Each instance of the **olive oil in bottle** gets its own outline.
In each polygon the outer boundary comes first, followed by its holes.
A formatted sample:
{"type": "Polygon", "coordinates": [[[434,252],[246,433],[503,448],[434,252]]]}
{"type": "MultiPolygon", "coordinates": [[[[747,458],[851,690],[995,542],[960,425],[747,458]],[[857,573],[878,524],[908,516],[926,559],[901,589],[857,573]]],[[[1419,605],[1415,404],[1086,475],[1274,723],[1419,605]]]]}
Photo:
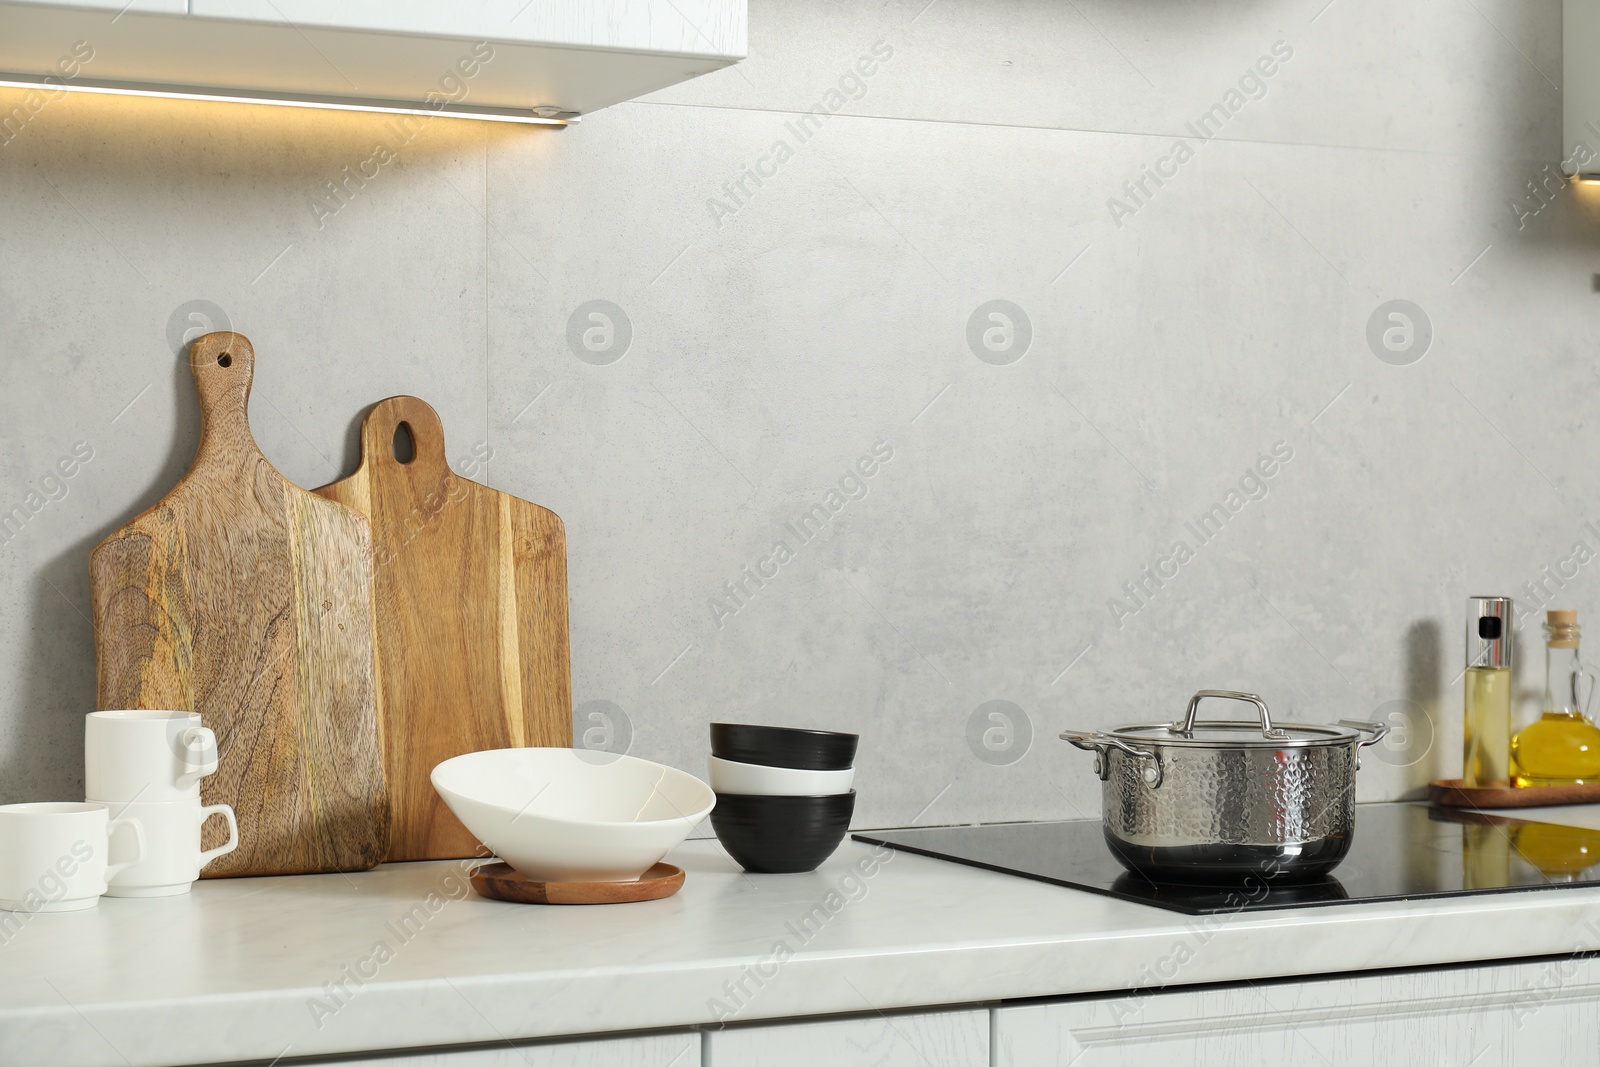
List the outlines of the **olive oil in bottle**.
{"type": "Polygon", "coordinates": [[[1600,730],[1587,716],[1587,706],[1593,692],[1594,679],[1584,669],[1579,658],[1579,629],[1575,610],[1549,610],[1544,628],[1546,640],[1546,680],[1540,717],[1517,733],[1512,743],[1513,784],[1519,787],[1594,783],[1600,780],[1600,730]]]}
{"type": "Polygon", "coordinates": [[[1511,670],[1507,668],[1470,667],[1465,674],[1465,755],[1463,784],[1468,787],[1503,787],[1509,784],[1509,752],[1511,696],[1511,670]]]}
{"type": "Polygon", "coordinates": [[[1464,710],[1464,748],[1463,783],[1465,787],[1504,787],[1510,785],[1512,639],[1511,624],[1512,600],[1502,597],[1471,597],[1468,606],[1464,710]]]}

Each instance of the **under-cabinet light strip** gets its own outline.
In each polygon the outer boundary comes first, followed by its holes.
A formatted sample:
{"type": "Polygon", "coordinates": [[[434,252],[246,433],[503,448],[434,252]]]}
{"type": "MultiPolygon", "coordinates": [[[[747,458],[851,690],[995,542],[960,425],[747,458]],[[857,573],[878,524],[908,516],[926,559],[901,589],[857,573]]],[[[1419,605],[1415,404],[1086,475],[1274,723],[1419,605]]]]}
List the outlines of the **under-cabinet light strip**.
{"type": "Polygon", "coordinates": [[[170,85],[148,85],[137,83],[88,82],[74,79],[70,81],[57,77],[0,72],[0,86],[33,89],[53,93],[61,90],[116,95],[238,103],[348,111],[434,116],[562,127],[579,121],[579,116],[570,112],[558,117],[543,117],[524,109],[489,107],[471,107],[450,103],[437,107],[387,101],[303,95],[284,95],[239,89],[219,90],[170,85]]]}

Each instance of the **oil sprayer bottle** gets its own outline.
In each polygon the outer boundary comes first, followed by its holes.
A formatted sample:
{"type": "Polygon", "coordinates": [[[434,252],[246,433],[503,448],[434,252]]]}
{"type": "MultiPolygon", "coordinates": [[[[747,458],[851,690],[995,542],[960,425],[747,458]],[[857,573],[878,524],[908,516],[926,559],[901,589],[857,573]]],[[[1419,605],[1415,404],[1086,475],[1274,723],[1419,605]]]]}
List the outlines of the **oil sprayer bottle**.
{"type": "Polygon", "coordinates": [[[1469,597],[1466,633],[1466,652],[1463,786],[1468,787],[1508,787],[1510,783],[1511,690],[1512,660],[1512,602],[1509,597],[1469,597]]]}
{"type": "Polygon", "coordinates": [[[1519,731],[1512,742],[1513,784],[1517,787],[1584,784],[1600,781],[1600,729],[1586,716],[1595,681],[1579,660],[1579,629],[1576,610],[1547,610],[1544,629],[1546,648],[1546,680],[1540,717],[1519,731]]]}

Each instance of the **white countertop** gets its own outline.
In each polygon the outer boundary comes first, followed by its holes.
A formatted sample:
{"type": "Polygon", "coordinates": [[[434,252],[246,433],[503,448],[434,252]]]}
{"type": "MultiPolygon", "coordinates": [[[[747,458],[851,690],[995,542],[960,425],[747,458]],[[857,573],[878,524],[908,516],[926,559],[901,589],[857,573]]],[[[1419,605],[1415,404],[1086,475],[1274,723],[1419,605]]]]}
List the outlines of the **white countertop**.
{"type": "MultiPolygon", "coordinates": [[[[814,875],[758,876],[742,874],[714,841],[694,841],[668,857],[689,872],[680,894],[658,902],[590,908],[510,905],[476,898],[453,863],[395,864],[362,874],[204,881],[188,896],[155,900],[105,899],[93,912],[34,916],[0,944],[0,1062],[121,1066],[221,1062],[697,1025],[781,1017],[897,1009],[1138,988],[1160,975],[1174,985],[1569,953],[1599,945],[1600,887],[1197,918],[850,841],[814,875]]],[[[1507,815],[1600,827],[1600,810],[1550,808],[1507,815]]]]}

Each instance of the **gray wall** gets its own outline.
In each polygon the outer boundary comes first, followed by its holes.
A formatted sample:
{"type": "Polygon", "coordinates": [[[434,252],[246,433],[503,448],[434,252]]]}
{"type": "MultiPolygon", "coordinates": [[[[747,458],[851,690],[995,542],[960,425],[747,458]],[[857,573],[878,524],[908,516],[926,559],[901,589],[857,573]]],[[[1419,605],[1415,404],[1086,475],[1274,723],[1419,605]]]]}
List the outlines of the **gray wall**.
{"type": "MultiPolygon", "coordinates": [[[[1170,718],[1196,687],[1247,687],[1294,720],[1390,716],[1411,729],[1362,772],[1362,798],[1396,798],[1459,768],[1461,616],[1467,594],[1513,592],[1600,538],[1595,339],[1600,199],[1562,187],[1540,211],[1526,185],[1560,154],[1560,0],[1336,0],[831,3],[756,2],[747,63],[557,132],[440,119],[402,147],[382,117],[78,96],[50,105],[0,151],[0,434],[7,509],[83,440],[94,453],[0,552],[0,800],[81,796],[80,716],[94,701],[85,558],[90,546],[177,480],[197,440],[193,390],[171,340],[200,300],[256,342],[259,365],[251,417],[264,450],[291,479],[313,487],[353,468],[358,414],[378,397],[415,392],[441,410],[455,459],[492,447],[488,482],[557,510],[568,526],[575,700],[584,716],[610,707],[636,754],[703,772],[706,721],[728,718],[859,730],[860,825],[1069,816],[1097,809],[1089,757],[1054,739],[1061,729],[1170,718]],[[569,318],[592,299],[618,305],[632,331],[626,348],[579,359],[568,344],[569,318]],[[319,190],[383,141],[398,155],[334,212],[319,190]],[[1392,299],[1420,306],[1432,335],[1394,353],[1379,342],[1392,299]],[[1010,348],[983,346],[988,301],[1012,302],[1010,348]],[[1011,748],[984,748],[992,700],[1013,704],[1011,748]],[[830,521],[805,544],[784,526],[820,503],[830,521]],[[838,110],[802,141],[789,124],[812,106],[838,110]],[[1186,526],[1220,503],[1227,523],[1204,541],[1186,526]],[[1149,566],[1169,576],[1138,602],[1123,593],[1149,566]],[[713,606],[746,566],[776,574],[713,606]],[[1217,138],[1203,141],[1186,127],[1210,112],[1217,138]],[[893,457],[846,478],[874,448],[893,457]]],[[[1576,563],[1562,601],[1592,613],[1598,568],[1576,563]]]]}

